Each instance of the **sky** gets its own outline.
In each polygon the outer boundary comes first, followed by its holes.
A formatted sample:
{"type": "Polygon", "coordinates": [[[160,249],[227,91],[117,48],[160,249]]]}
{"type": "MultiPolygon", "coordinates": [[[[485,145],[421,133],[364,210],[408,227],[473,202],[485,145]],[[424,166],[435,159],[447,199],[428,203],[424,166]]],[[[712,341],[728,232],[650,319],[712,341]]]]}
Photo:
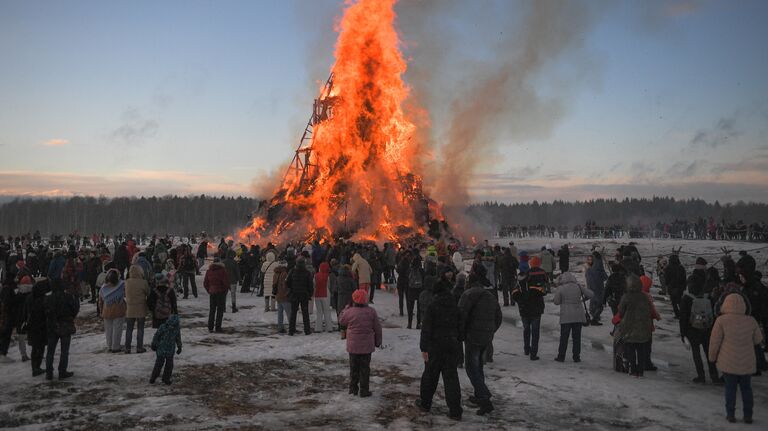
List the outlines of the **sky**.
{"type": "MultiPolygon", "coordinates": [[[[330,0],[174,1],[153,2],[37,1],[0,0],[0,195],[55,196],[88,195],[122,196],[179,194],[254,195],[260,179],[283,170],[298,143],[319,85],[327,76],[333,62],[334,24],[342,12],[343,2],[330,0]]],[[[524,110],[500,110],[487,127],[484,163],[461,174],[470,175],[470,199],[514,202],[662,196],[734,202],[738,200],[768,202],[768,2],[764,1],[583,1],[589,13],[573,42],[543,61],[523,83],[553,108],[551,115],[530,117],[524,110]]],[[[530,3],[521,1],[401,0],[395,10],[409,69],[404,78],[430,116],[430,134],[438,158],[458,100],[471,96],[473,85],[502,64],[506,53],[515,51],[529,20],[530,3]]],[[[554,25],[544,33],[557,35],[562,26],[554,25]]]]}

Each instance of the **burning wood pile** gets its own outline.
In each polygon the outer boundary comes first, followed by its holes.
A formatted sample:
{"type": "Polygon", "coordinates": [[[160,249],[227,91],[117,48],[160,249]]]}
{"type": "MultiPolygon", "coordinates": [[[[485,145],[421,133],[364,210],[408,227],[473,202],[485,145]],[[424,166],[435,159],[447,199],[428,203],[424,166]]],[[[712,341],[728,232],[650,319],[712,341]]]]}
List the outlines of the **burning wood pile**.
{"type": "Polygon", "coordinates": [[[335,52],[336,61],[331,74],[314,102],[313,110],[293,159],[272,198],[262,203],[247,226],[239,234],[240,238],[258,239],[263,238],[275,241],[345,237],[357,240],[396,241],[428,234],[438,238],[447,227],[438,204],[426,195],[422,182],[424,152],[416,135],[415,119],[420,115],[416,109],[407,109],[410,93],[402,78],[407,66],[399,47],[399,39],[395,26],[394,0],[361,0],[348,6],[340,23],[340,31],[335,52]]]}

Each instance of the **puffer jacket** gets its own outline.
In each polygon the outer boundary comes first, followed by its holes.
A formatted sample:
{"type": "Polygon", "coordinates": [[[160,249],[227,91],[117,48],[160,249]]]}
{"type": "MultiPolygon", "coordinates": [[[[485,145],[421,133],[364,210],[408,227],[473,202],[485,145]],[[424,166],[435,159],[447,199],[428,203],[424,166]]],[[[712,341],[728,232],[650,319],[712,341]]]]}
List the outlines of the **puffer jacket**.
{"type": "Polygon", "coordinates": [[[644,343],[651,340],[653,330],[652,313],[651,306],[647,297],[636,284],[628,282],[626,292],[623,296],[618,308],[618,313],[621,319],[620,326],[620,331],[625,342],[632,343],[644,343]]]}
{"type": "Polygon", "coordinates": [[[176,349],[182,349],[182,344],[180,332],[180,324],[178,315],[173,314],[169,317],[166,322],[161,325],[155,333],[151,344],[151,348],[156,351],[156,355],[159,357],[173,357],[176,352],[176,349]]]}
{"type": "Polygon", "coordinates": [[[129,270],[129,277],[125,282],[125,301],[127,306],[125,318],[143,318],[148,314],[147,299],[149,295],[149,286],[147,282],[144,278],[144,271],[139,265],[132,265],[129,270]]]}
{"type": "Polygon", "coordinates": [[[721,309],[722,315],[716,319],[712,329],[709,346],[709,360],[715,362],[718,370],[724,373],[739,375],[749,375],[756,372],[756,357],[754,353],[754,346],[762,342],[763,338],[757,322],[753,317],[745,314],[746,306],[741,296],[732,294],[727,296],[723,302],[721,309]]]}
{"type": "Polygon", "coordinates": [[[501,309],[494,294],[487,290],[479,283],[475,282],[473,286],[464,292],[460,298],[458,306],[461,311],[464,322],[462,331],[466,342],[471,344],[480,345],[486,345],[491,342],[497,329],[501,326],[502,318],[501,309]]]}
{"type": "Polygon", "coordinates": [[[277,262],[275,262],[275,254],[271,251],[266,254],[265,261],[262,265],[261,270],[263,275],[264,295],[266,297],[272,297],[272,291],[270,286],[273,286],[274,280],[275,270],[277,267],[277,262]]]}
{"type": "Polygon", "coordinates": [[[522,274],[518,276],[516,285],[512,292],[512,298],[518,305],[521,318],[532,319],[539,318],[543,313],[545,309],[544,297],[545,295],[545,290],[544,286],[534,285],[530,284],[526,274],[522,274]]]}
{"type": "Polygon", "coordinates": [[[586,299],[592,298],[594,294],[590,289],[581,287],[578,283],[574,275],[570,272],[565,272],[559,276],[559,286],[553,297],[554,304],[560,306],[559,324],[580,323],[587,323],[582,296],[586,299]]]}
{"type": "Polygon", "coordinates": [[[540,253],[540,258],[541,262],[540,266],[545,272],[550,273],[554,272],[555,265],[555,261],[554,257],[549,250],[545,250],[540,253]]]}
{"type": "Polygon", "coordinates": [[[344,309],[339,317],[339,324],[346,327],[346,338],[347,352],[351,354],[369,354],[375,351],[375,347],[381,346],[382,340],[382,328],[375,310],[368,306],[358,306],[352,305],[344,309]]]}
{"type": "Polygon", "coordinates": [[[295,266],[288,274],[287,282],[286,282],[289,294],[289,298],[293,301],[305,301],[312,297],[313,293],[313,276],[307,268],[303,259],[298,259],[295,266]]]}
{"type": "Polygon", "coordinates": [[[356,253],[352,258],[353,265],[351,269],[353,274],[357,273],[357,279],[359,284],[371,284],[371,277],[372,269],[370,265],[360,254],[356,253]]]}
{"type": "Polygon", "coordinates": [[[458,345],[458,341],[462,341],[463,337],[462,331],[463,327],[462,315],[451,292],[445,288],[439,288],[433,297],[432,303],[426,310],[423,317],[420,340],[420,348],[422,352],[427,352],[451,350],[457,349],[458,345]]]}
{"type": "Polygon", "coordinates": [[[226,269],[222,263],[214,263],[209,266],[204,279],[204,288],[209,294],[224,293],[228,292],[230,284],[226,269]]]}

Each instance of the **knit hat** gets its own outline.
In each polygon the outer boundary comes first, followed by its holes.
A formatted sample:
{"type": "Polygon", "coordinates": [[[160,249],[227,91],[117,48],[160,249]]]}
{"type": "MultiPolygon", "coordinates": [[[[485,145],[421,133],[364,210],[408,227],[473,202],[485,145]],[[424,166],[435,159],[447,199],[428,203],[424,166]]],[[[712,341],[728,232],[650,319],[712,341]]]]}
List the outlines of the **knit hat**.
{"type": "Polygon", "coordinates": [[[643,292],[648,293],[653,284],[652,280],[647,276],[643,274],[640,278],[640,280],[642,284],[642,288],[643,292]]]}
{"type": "Polygon", "coordinates": [[[363,305],[368,303],[368,293],[366,290],[362,289],[358,289],[354,291],[352,295],[352,299],[354,303],[363,305]]]}
{"type": "Polygon", "coordinates": [[[541,261],[539,257],[537,256],[535,256],[530,259],[529,263],[531,267],[540,267],[541,263],[541,261]]]}
{"type": "Polygon", "coordinates": [[[520,273],[528,272],[530,269],[528,262],[521,262],[518,268],[520,273]]]}

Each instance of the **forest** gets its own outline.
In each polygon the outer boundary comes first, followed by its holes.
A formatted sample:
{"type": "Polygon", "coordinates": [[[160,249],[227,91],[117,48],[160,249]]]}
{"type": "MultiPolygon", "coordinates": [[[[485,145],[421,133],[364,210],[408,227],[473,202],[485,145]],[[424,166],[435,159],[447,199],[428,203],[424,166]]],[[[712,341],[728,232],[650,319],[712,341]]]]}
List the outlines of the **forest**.
{"type": "MultiPolygon", "coordinates": [[[[204,231],[216,235],[231,232],[247,223],[249,216],[258,206],[259,200],[254,198],[200,196],[126,197],[17,198],[0,205],[0,235],[18,235],[39,230],[41,234],[98,233],[112,235],[122,232],[172,234],[182,235],[204,231]]],[[[572,202],[559,201],[504,204],[496,202],[487,202],[469,205],[465,210],[468,215],[482,224],[494,228],[504,225],[532,225],[569,226],[582,225],[588,221],[602,225],[635,225],[639,223],[671,222],[675,220],[695,221],[700,217],[733,222],[740,220],[747,224],[768,221],[768,204],[739,202],[731,204],[709,203],[700,199],[679,200],[665,197],[655,197],[650,199],[600,199],[572,202]]]]}

